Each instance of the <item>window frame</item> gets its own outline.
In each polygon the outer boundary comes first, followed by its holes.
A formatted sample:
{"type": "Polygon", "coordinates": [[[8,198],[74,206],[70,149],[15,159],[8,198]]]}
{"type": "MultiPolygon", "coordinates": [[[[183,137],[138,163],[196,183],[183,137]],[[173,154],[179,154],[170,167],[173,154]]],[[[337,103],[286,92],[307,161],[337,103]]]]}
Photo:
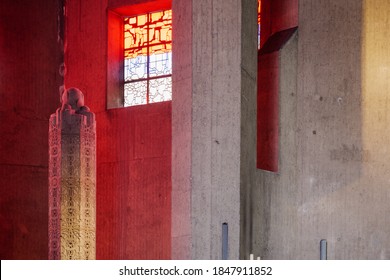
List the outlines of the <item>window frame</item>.
{"type": "MultiPolygon", "coordinates": [[[[107,59],[106,70],[107,68],[106,77],[106,109],[124,108],[124,51],[123,18],[134,15],[157,11],[168,10],[172,10],[172,0],[164,0],[150,1],[146,0],[144,1],[137,1],[138,4],[115,6],[109,6],[107,10],[107,28],[106,32],[107,38],[107,59]]],[[[150,104],[141,105],[143,106],[152,105],[150,104]]]]}
{"type": "MultiPolygon", "coordinates": [[[[125,21],[129,18],[132,18],[140,16],[147,16],[146,33],[146,43],[141,46],[126,48],[126,46],[123,47],[124,59],[124,82],[123,80],[124,87],[123,91],[124,99],[124,107],[128,107],[168,101],[171,101],[172,91],[172,40],[155,43],[151,43],[150,32],[149,24],[152,20],[153,14],[160,13],[168,13],[169,17],[171,33],[172,35],[172,12],[170,8],[166,10],[150,11],[149,12],[136,15],[127,16],[122,19],[125,21]],[[133,50],[139,50],[143,48],[147,49],[146,50],[146,68],[145,77],[134,79],[127,80],[126,73],[126,52],[133,50]],[[151,70],[153,61],[151,61],[151,57],[155,54],[151,52],[151,47],[158,46],[167,45],[171,45],[169,50],[165,52],[159,54],[170,54],[170,62],[171,62],[169,74],[153,75],[151,70]],[[135,104],[126,106],[126,84],[138,83],[136,82],[146,82],[146,103],[135,104]],[[151,101],[151,90],[150,83],[156,80],[163,79],[166,78],[170,78],[171,82],[170,93],[171,94],[170,99],[166,100],[158,101],[151,101]]],[[[124,22],[123,32],[126,32],[124,22]]],[[[135,57],[142,56],[142,54],[137,56],[135,57]]]]}

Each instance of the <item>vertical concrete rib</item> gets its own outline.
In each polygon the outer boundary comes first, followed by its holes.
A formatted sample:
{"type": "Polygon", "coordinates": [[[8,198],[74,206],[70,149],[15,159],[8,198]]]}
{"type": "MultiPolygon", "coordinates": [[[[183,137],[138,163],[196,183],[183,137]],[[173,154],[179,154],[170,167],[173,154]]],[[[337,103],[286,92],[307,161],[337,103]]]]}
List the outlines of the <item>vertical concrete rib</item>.
{"type": "MultiPolygon", "coordinates": [[[[174,31],[173,107],[173,144],[172,181],[173,185],[172,204],[172,231],[173,237],[172,258],[215,259],[222,259],[222,241],[221,230],[223,222],[229,224],[229,259],[239,259],[240,223],[241,146],[241,97],[249,87],[243,87],[242,54],[242,40],[252,40],[255,51],[255,32],[252,37],[242,37],[242,2],[250,1],[256,12],[255,0],[238,1],[234,0],[207,0],[203,1],[173,1],[174,31]],[[188,29],[192,34],[191,38],[186,37],[190,42],[183,42],[183,36],[188,36],[188,29]],[[191,27],[183,28],[191,17],[191,27]],[[183,251],[189,249],[190,242],[190,255],[183,251]],[[186,67],[190,61],[190,68],[186,67]],[[184,16],[187,22],[182,21],[184,16]],[[187,4],[191,3],[191,9],[187,4]]],[[[253,67],[246,68],[246,72],[255,71],[254,58],[248,58],[247,62],[251,61],[253,67]]],[[[245,79],[254,88],[255,74],[249,79],[245,79]]],[[[257,15],[253,12],[253,24],[257,15]]]]}

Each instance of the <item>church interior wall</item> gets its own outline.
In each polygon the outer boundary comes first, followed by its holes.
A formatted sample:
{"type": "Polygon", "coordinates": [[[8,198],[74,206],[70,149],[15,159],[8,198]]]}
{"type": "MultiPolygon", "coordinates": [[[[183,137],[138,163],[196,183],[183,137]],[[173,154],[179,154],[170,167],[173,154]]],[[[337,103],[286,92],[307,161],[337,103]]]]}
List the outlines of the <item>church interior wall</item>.
{"type": "Polygon", "coordinates": [[[388,54],[388,15],[384,12],[389,9],[388,4],[380,1],[308,1],[300,0],[298,36],[294,39],[298,48],[292,52],[293,40],[280,51],[280,110],[280,153],[279,157],[280,171],[275,174],[259,170],[255,195],[257,202],[254,221],[254,251],[264,259],[318,259],[320,239],[327,239],[329,259],[389,259],[389,229],[388,214],[389,208],[387,144],[388,133],[386,113],[387,109],[386,100],[388,84],[387,66],[388,54]],[[283,87],[296,76],[296,91],[283,87]],[[296,58],[296,72],[289,68],[296,58]]]}
{"type": "Polygon", "coordinates": [[[0,1],[0,95],[1,99],[0,112],[0,231],[0,259],[47,259],[48,191],[48,121],[50,114],[56,110],[60,101],[58,88],[62,83],[62,78],[58,71],[63,59],[61,44],[57,41],[58,35],[57,23],[58,5],[57,1],[24,1],[22,6],[19,1],[0,1]]]}
{"type": "Polygon", "coordinates": [[[67,1],[67,48],[65,54],[65,62],[67,69],[65,84],[79,87],[85,93],[85,98],[92,111],[96,112],[97,136],[97,259],[169,259],[171,250],[170,234],[171,227],[171,102],[167,102],[107,110],[107,59],[111,59],[107,55],[108,42],[107,37],[107,10],[136,5],[140,8],[144,2],[149,3],[154,1],[101,1],[97,4],[92,1],[67,1]]]}
{"type": "Polygon", "coordinates": [[[174,23],[178,24],[177,51],[174,55],[173,93],[183,95],[172,102],[125,108],[110,108],[107,91],[108,27],[108,9],[118,12],[132,4],[142,9],[154,6],[155,0],[125,0],[23,1],[0,1],[0,4],[0,156],[0,259],[47,259],[48,193],[48,118],[60,105],[59,87],[79,87],[84,94],[86,104],[97,116],[97,259],[221,258],[221,224],[229,219],[231,257],[247,258],[250,253],[265,259],[318,259],[320,239],[328,240],[328,259],[390,259],[389,184],[388,114],[389,64],[389,4],[379,0],[313,1],[309,0],[271,1],[263,0],[261,46],[265,45],[271,36],[289,28],[299,26],[281,48],[266,58],[279,74],[262,76],[275,81],[278,98],[278,170],[274,172],[256,169],[256,93],[255,14],[245,11],[255,5],[255,0],[230,1],[236,6],[226,7],[226,1],[173,0],[174,23]],[[57,16],[66,1],[65,33],[61,33],[57,16]],[[228,22],[227,16],[233,17],[239,24],[228,22]],[[249,17],[252,25],[245,21],[249,17]]]}

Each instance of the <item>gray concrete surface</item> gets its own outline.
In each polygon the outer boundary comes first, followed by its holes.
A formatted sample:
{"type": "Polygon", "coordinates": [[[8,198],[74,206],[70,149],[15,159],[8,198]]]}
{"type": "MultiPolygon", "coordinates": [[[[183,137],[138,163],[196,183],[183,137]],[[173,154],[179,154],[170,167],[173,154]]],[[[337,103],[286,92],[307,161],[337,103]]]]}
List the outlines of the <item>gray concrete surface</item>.
{"type": "Polygon", "coordinates": [[[243,32],[248,24],[256,24],[256,0],[235,1],[231,0],[206,0],[204,1],[173,1],[173,15],[177,14],[176,24],[182,19],[188,20],[175,31],[173,70],[174,85],[173,90],[173,122],[172,126],[173,142],[173,158],[172,235],[172,258],[215,259],[222,259],[222,223],[228,223],[229,246],[228,251],[229,259],[239,259],[240,229],[240,183],[243,170],[240,159],[243,153],[241,139],[241,103],[247,88],[251,90],[251,98],[255,98],[256,66],[255,58],[256,52],[256,33],[249,35],[243,32]],[[175,74],[175,70],[189,65],[192,56],[190,72],[184,79],[183,74],[175,74]],[[192,47],[181,43],[183,39],[178,37],[189,33],[189,29],[192,33],[191,41],[192,47]],[[247,49],[249,39],[252,52],[244,54],[243,46],[247,49]],[[242,7],[253,17],[248,21],[242,7]],[[192,17],[192,25],[184,27],[192,17]],[[185,53],[191,49],[191,53],[185,53]]]}
{"type": "Polygon", "coordinates": [[[174,44],[173,131],[172,258],[220,259],[222,251],[222,223],[229,223],[229,259],[247,259],[251,253],[264,259],[320,259],[320,240],[328,240],[328,259],[390,259],[390,190],[389,185],[390,153],[387,146],[390,139],[388,93],[390,86],[389,2],[377,0],[316,1],[304,0],[299,1],[299,30],[280,51],[280,91],[279,172],[275,173],[255,169],[256,142],[256,60],[251,61],[256,51],[254,0],[230,1],[213,0],[195,1],[173,1],[175,33],[174,44]]]}
{"type": "Polygon", "coordinates": [[[388,140],[390,135],[388,120],[389,58],[390,48],[388,32],[390,27],[389,14],[390,4],[385,1],[374,0],[358,1],[312,1],[300,0],[299,5],[299,26],[297,64],[297,71],[290,69],[294,60],[291,41],[281,52],[281,109],[280,174],[270,174],[259,170],[255,199],[260,202],[254,210],[254,251],[266,259],[319,259],[319,245],[321,239],[328,239],[328,259],[390,259],[390,189],[388,140]],[[292,86],[295,74],[297,78],[297,90],[296,97],[291,96],[286,86],[292,86]]]}

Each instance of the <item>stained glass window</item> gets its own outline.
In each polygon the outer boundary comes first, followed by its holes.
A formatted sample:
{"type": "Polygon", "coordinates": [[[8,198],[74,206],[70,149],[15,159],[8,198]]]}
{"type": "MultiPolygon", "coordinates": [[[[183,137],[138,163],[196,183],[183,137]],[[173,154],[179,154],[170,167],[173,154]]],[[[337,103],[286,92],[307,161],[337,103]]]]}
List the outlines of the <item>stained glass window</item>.
{"type": "Polygon", "coordinates": [[[258,49],[260,49],[260,31],[261,15],[261,0],[258,0],[258,19],[257,17],[258,21],[258,49]]]}
{"type": "Polygon", "coordinates": [[[155,12],[124,18],[124,84],[124,106],[131,106],[172,100],[172,13],[170,9],[163,11],[155,12]]]}

